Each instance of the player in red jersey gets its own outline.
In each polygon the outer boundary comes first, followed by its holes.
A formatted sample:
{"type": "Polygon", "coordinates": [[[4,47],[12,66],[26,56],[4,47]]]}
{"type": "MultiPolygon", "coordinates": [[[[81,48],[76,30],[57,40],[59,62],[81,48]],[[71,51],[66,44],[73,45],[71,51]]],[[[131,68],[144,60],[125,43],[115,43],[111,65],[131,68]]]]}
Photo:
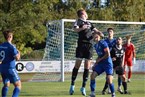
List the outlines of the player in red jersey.
{"type": "Polygon", "coordinates": [[[134,60],[134,65],[135,63],[135,58],[136,60],[135,56],[136,57],[135,51],[135,47],[133,43],[131,41],[131,37],[133,36],[130,35],[128,36],[126,36],[126,42],[123,46],[125,50],[125,58],[124,65],[125,63],[124,68],[125,71],[126,69],[126,64],[128,68],[128,81],[129,83],[132,75],[132,67],[133,65],[132,60],[134,60]]]}

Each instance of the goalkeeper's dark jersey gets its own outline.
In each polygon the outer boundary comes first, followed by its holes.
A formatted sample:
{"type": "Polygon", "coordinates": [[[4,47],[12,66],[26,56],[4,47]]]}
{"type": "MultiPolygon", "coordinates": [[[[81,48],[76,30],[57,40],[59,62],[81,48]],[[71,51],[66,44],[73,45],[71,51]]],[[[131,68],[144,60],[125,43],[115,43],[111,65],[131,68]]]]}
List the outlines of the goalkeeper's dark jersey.
{"type": "Polygon", "coordinates": [[[90,22],[82,20],[83,19],[77,19],[75,23],[74,24],[74,28],[77,27],[81,28],[82,27],[84,26],[82,25],[88,25],[88,28],[79,32],[78,31],[79,37],[78,42],[81,43],[79,42],[84,42],[91,43],[93,38],[92,35],[92,31],[94,28],[94,27],[90,22]]]}
{"type": "Polygon", "coordinates": [[[121,66],[122,64],[123,59],[124,51],[123,47],[120,49],[116,47],[116,44],[112,49],[110,53],[111,53],[111,58],[115,57],[116,59],[117,60],[113,61],[113,68],[118,67],[116,66],[121,66]]]}

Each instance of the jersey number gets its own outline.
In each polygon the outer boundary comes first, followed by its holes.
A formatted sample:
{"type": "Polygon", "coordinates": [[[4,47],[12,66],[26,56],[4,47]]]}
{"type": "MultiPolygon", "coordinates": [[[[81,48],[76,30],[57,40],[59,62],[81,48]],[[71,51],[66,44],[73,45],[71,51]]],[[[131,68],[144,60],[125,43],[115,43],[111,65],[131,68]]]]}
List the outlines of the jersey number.
{"type": "Polygon", "coordinates": [[[4,51],[0,51],[0,62],[2,62],[5,58],[5,52],[4,51]]]}

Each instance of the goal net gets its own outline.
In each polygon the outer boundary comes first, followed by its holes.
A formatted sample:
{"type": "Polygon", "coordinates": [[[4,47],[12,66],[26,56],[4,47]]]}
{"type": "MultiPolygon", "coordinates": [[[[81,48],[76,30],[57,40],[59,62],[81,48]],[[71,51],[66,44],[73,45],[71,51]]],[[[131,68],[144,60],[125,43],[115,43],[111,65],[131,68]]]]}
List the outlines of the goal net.
{"type": "MultiPolygon", "coordinates": [[[[35,75],[32,80],[36,80],[49,81],[59,81],[70,80],[71,78],[71,74],[75,61],[75,54],[76,46],[78,35],[73,29],[73,25],[75,21],[76,20],[68,19],[61,19],[63,20],[48,21],[47,26],[48,35],[47,37],[45,51],[41,66],[40,67],[38,71],[38,74],[35,75]]],[[[122,37],[125,42],[125,36],[128,35],[132,35],[132,42],[134,43],[136,50],[137,60],[137,64],[141,64],[139,65],[135,65],[133,68],[133,72],[144,72],[145,70],[145,22],[129,22],[109,21],[100,21],[90,20],[91,23],[98,29],[104,33],[105,37],[107,37],[107,31],[106,33],[107,28],[111,27],[115,30],[114,33],[114,37],[122,37]]],[[[79,70],[79,74],[81,75],[84,69],[83,68],[83,64],[82,64],[79,70]]],[[[97,56],[95,50],[94,53],[93,59],[95,59],[97,56]]],[[[82,77],[78,77],[78,81],[80,79],[82,79],[82,77]]]]}

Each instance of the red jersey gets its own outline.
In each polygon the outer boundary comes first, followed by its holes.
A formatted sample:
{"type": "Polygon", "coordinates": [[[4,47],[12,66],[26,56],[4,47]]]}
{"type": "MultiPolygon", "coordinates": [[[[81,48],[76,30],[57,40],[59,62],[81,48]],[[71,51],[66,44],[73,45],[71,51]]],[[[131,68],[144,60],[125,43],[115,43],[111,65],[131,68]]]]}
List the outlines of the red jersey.
{"type": "Polygon", "coordinates": [[[131,42],[128,46],[126,42],[123,46],[125,50],[125,60],[132,60],[133,58],[133,53],[135,52],[135,48],[133,44],[131,42]]]}

